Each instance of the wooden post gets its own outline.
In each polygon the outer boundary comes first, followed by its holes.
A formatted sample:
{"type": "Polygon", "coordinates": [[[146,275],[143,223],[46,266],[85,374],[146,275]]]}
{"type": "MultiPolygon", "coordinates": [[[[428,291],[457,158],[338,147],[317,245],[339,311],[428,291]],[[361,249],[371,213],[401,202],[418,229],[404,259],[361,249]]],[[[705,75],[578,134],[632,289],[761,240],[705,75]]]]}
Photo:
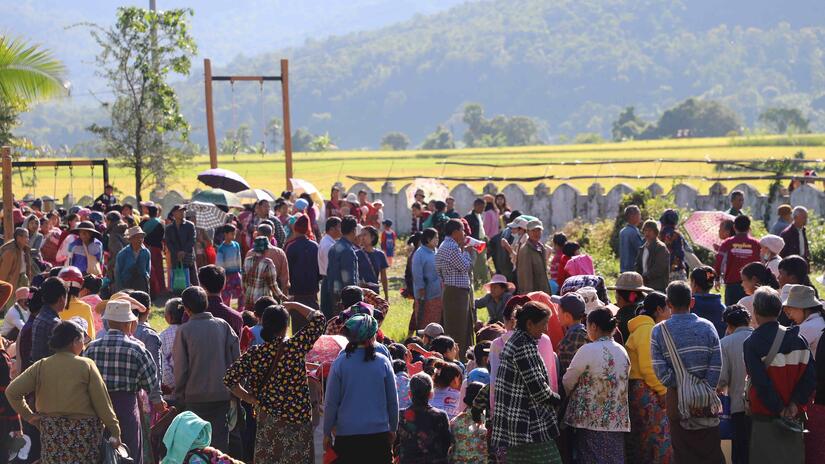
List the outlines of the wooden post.
{"type": "Polygon", "coordinates": [[[208,141],[208,145],[210,157],[210,167],[214,169],[218,167],[216,138],[215,133],[213,107],[212,84],[212,77],[211,62],[208,58],[204,60],[204,69],[205,99],[208,141]]]}
{"type": "Polygon", "coordinates": [[[7,243],[14,239],[14,227],[12,211],[13,207],[12,178],[12,164],[10,147],[4,145],[1,150],[2,156],[2,173],[3,191],[2,195],[3,205],[3,235],[7,243]]]}
{"type": "Polygon", "coordinates": [[[108,159],[103,159],[103,174],[104,190],[106,185],[109,185],[109,166],[108,159]]]}
{"type": "Polygon", "coordinates": [[[290,180],[293,176],[292,153],[290,114],[288,84],[288,59],[281,59],[281,75],[282,93],[283,115],[284,153],[285,151],[285,173],[286,181],[285,185],[287,189],[291,190],[292,188],[290,180]]]}

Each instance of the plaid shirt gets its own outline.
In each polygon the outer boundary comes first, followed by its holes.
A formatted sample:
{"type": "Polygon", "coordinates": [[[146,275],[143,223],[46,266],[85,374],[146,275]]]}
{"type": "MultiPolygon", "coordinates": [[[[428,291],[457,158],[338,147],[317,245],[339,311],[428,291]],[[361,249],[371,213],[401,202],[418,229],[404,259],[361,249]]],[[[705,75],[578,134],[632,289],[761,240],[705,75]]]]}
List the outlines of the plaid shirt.
{"type": "Polygon", "coordinates": [[[245,294],[245,308],[251,310],[258,299],[263,296],[273,296],[282,294],[278,287],[277,272],[274,262],[259,252],[254,252],[247,256],[244,262],[243,283],[245,294]]]}
{"type": "MultiPolygon", "coordinates": [[[[389,303],[375,292],[369,289],[362,289],[364,297],[363,301],[371,305],[382,313],[385,319],[389,309],[389,303]]],[[[343,331],[346,321],[339,314],[328,321],[326,326],[325,335],[343,335],[343,331]]]]}
{"type": "Polygon", "coordinates": [[[31,364],[43,358],[50,356],[53,352],[48,343],[54,329],[60,322],[58,314],[49,306],[43,305],[32,325],[31,364]]]}
{"type": "Polygon", "coordinates": [[[473,260],[467,251],[463,251],[455,241],[450,237],[446,237],[436,252],[435,262],[436,270],[444,285],[466,289],[470,289],[470,282],[469,273],[472,268],[473,260]]]}
{"type": "Polygon", "coordinates": [[[175,324],[170,326],[159,334],[161,343],[162,373],[161,377],[162,385],[169,387],[174,387],[173,360],[173,350],[176,333],[180,325],[175,324]]]}
{"type": "Polygon", "coordinates": [[[560,342],[557,350],[559,361],[562,377],[567,370],[575,354],[581,346],[589,342],[586,330],[583,324],[577,323],[569,326],[564,336],[560,342]]]}
{"type": "Polygon", "coordinates": [[[552,441],[558,434],[557,418],[554,407],[560,403],[560,396],[551,389],[546,369],[537,349],[537,342],[526,331],[516,330],[506,344],[502,352],[498,373],[494,387],[496,404],[493,413],[493,426],[492,443],[497,446],[510,447],[533,443],[544,443],[552,441]]]}
{"type": "Polygon", "coordinates": [[[104,380],[109,392],[137,392],[141,390],[147,391],[152,402],[160,402],[161,396],[158,373],[150,354],[138,340],[128,337],[121,331],[110,328],[102,338],[92,341],[86,349],[85,356],[94,361],[104,380]]]}

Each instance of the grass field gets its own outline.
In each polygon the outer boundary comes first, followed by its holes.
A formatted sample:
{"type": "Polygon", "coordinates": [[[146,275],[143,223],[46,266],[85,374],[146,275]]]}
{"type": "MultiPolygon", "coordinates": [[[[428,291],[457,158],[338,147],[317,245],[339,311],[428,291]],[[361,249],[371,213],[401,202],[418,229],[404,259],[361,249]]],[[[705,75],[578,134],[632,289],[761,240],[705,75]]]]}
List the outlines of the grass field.
{"type": "MultiPolygon", "coordinates": [[[[438,177],[492,176],[512,178],[551,175],[559,177],[634,175],[673,176],[695,175],[706,176],[710,180],[684,180],[704,192],[719,177],[748,175],[747,172],[715,172],[713,165],[645,162],[640,164],[624,164],[593,166],[501,167],[488,168],[443,165],[441,161],[478,162],[500,164],[524,162],[638,159],[722,159],[787,158],[802,150],[808,160],[825,158],[825,147],[818,136],[811,136],[795,146],[740,146],[744,143],[769,145],[775,138],[713,138],[647,141],[585,145],[566,145],[481,149],[382,151],[336,151],[321,153],[295,153],[294,176],[310,181],[326,195],[333,182],[340,181],[347,186],[354,184],[346,175],[385,177],[403,176],[438,177]],[[810,139],[812,146],[804,145],[810,139]]],[[[71,191],[75,197],[102,193],[102,170],[96,169],[93,177],[90,168],[59,168],[56,178],[53,167],[37,170],[37,184],[23,187],[21,180],[30,181],[32,170],[14,171],[14,191],[20,198],[26,193],[46,194],[61,198],[71,191]]],[[[284,189],[284,163],[282,154],[221,156],[220,166],[238,172],[253,186],[279,192],[284,189]]],[[[194,158],[187,168],[175,173],[169,187],[187,194],[202,185],[195,178],[197,173],[209,167],[208,156],[201,155],[194,158]]],[[[134,182],[132,174],[121,167],[112,167],[111,181],[122,195],[134,195],[134,182]]],[[[620,181],[635,187],[650,185],[654,180],[619,180],[608,177],[598,180],[607,190],[620,181]]],[[[567,182],[584,192],[595,179],[587,178],[567,182]]],[[[762,192],[767,193],[769,180],[749,181],[762,192]]],[[[659,179],[658,183],[667,191],[678,179],[659,179]]],[[[565,181],[546,179],[545,184],[553,188],[565,181]]],[[[520,183],[529,193],[538,182],[520,183]]],[[[370,182],[371,189],[378,190],[384,181],[370,182]]],[[[480,191],[485,182],[470,182],[473,188],[480,191]]],[[[730,187],[739,183],[734,179],[722,182],[730,187]]],[[[400,189],[407,181],[396,181],[396,188],[400,189]]],[[[444,181],[451,187],[458,182],[444,181]]],[[[498,182],[500,188],[507,184],[498,182]]]]}

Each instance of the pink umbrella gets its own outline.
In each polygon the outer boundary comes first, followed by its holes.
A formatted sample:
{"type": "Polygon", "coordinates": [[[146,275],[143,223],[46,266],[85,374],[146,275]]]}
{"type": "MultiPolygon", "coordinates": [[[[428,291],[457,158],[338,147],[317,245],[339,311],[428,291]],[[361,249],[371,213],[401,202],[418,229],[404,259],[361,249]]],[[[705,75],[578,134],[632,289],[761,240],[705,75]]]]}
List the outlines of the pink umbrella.
{"type": "Polygon", "coordinates": [[[710,250],[714,250],[716,246],[720,245],[722,241],[719,237],[718,233],[720,224],[726,220],[733,220],[735,216],[719,211],[697,211],[692,213],[683,225],[685,230],[693,243],[697,245],[710,250]]]}
{"type": "Polygon", "coordinates": [[[322,364],[326,362],[331,362],[336,359],[341,350],[345,348],[348,342],[345,337],[338,335],[322,335],[315,343],[310,351],[306,354],[306,363],[322,364]]]}

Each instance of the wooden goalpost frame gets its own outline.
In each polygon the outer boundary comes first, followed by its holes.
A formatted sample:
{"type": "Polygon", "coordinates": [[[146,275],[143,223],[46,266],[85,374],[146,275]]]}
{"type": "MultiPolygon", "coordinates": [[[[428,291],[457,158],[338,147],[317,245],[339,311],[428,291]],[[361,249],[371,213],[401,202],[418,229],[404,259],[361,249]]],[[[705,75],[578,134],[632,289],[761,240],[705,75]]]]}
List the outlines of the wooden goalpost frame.
{"type": "Polygon", "coordinates": [[[264,82],[271,81],[280,81],[282,90],[282,108],[285,163],[285,185],[291,189],[290,180],[293,176],[291,132],[288,84],[288,59],[280,59],[281,76],[253,76],[245,75],[213,76],[210,59],[204,58],[204,67],[205,101],[209,152],[210,156],[210,168],[218,168],[217,145],[214,122],[213,99],[212,85],[213,81],[227,81],[232,83],[242,81],[264,82]]]}

